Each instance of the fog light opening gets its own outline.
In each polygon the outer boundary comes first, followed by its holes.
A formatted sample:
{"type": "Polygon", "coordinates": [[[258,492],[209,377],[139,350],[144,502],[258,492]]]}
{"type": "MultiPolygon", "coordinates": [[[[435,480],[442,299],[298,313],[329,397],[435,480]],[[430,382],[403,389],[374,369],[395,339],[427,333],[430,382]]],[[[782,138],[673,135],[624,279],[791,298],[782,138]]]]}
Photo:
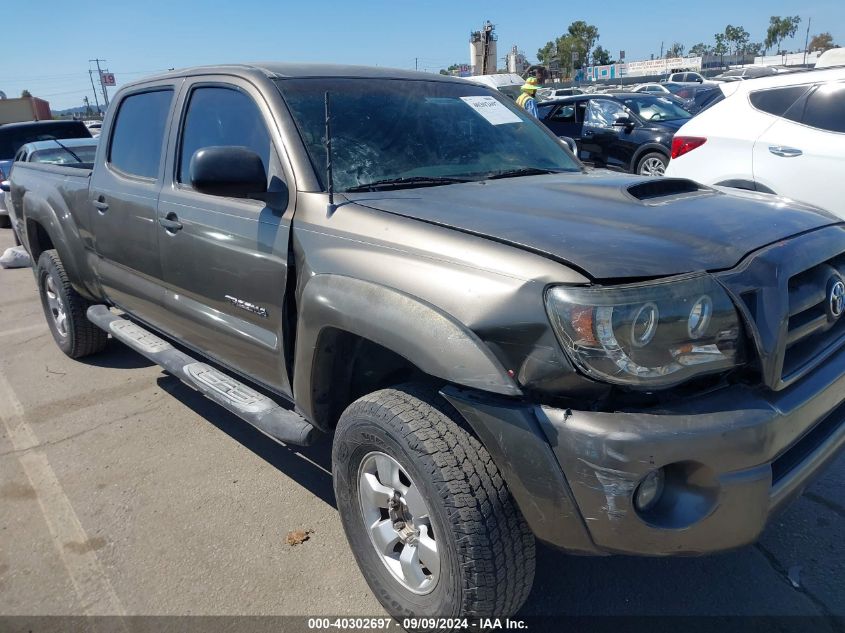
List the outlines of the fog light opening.
{"type": "Polygon", "coordinates": [[[660,468],[652,471],[643,479],[635,491],[634,500],[636,508],[639,512],[646,512],[655,506],[659,500],[664,490],[665,476],[664,469],[660,468]]]}

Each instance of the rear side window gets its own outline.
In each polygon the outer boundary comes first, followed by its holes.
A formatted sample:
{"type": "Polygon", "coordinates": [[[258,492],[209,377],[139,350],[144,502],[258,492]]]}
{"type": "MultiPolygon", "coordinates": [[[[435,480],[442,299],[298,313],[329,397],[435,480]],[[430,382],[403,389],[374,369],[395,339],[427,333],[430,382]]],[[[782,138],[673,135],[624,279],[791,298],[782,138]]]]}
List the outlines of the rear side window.
{"type": "Polygon", "coordinates": [[[173,91],[168,89],[130,95],[121,102],[114,127],[109,150],[109,163],[123,173],[144,178],[154,178],[158,176],[166,123],[172,99],[173,91]]]}
{"type": "Polygon", "coordinates": [[[178,180],[182,183],[190,183],[190,161],[196,151],[203,148],[213,146],[236,146],[245,147],[257,153],[262,160],[266,171],[269,165],[270,149],[271,142],[260,111],[251,97],[235,88],[209,87],[195,88],[191,96],[184,124],[182,136],[178,180]]]}
{"type": "Polygon", "coordinates": [[[780,117],[784,116],[792,105],[807,92],[808,86],[805,85],[801,86],[793,86],[756,91],[751,93],[749,98],[752,105],[759,110],[780,117]]]}
{"type": "Polygon", "coordinates": [[[801,122],[809,126],[823,130],[841,133],[845,131],[845,83],[822,84],[807,98],[801,122]]]}

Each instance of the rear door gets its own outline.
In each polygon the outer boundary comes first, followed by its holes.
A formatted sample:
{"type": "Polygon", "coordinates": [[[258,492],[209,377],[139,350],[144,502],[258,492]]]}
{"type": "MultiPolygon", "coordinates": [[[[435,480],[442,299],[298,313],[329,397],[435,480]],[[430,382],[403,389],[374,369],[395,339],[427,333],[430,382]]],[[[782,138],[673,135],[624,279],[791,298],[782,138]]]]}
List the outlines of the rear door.
{"type": "Polygon", "coordinates": [[[845,174],[845,92],[845,82],[839,81],[814,86],[805,96],[801,97],[758,138],[753,148],[753,171],[755,181],[782,195],[804,202],[810,203],[845,216],[845,209],[840,188],[832,185],[845,174]]]}
{"type": "Polygon", "coordinates": [[[163,173],[163,153],[177,87],[174,81],[147,85],[140,89],[122,96],[100,153],[90,184],[89,201],[94,209],[90,214],[96,254],[95,268],[102,286],[109,299],[117,305],[154,324],[160,324],[162,319],[161,294],[162,275],[158,249],[159,233],[156,222],[157,208],[163,173]]]}
{"type": "Polygon", "coordinates": [[[285,211],[273,210],[260,201],[222,197],[197,192],[190,184],[190,161],[196,150],[212,146],[244,146],[256,152],[263,160],[270,183],[286,182],[295,191],[289,169],[282,165],[279,139],[271,113],[259,90],[245,79],[214,76],[192,78],[186,85],[178,107],[182,120],[174,121],[167,170],[167,179],[159,201],[157,230],[165,282],[164,303],[169,312],[166,330],[188,345],[274,389],[290,392],[283,347],[284,331],[283,309],[287,276],[289,236],[293,207],[293,194],[285,211]],[[169,220],[182,224],[178,230],[169,230],[160,223],[169,220]]]}
{"type": "Polygon", "coordinates": [[[576,140],[580,138],[581,128],[581,123],[577,121],[576,114],[576,102],[574,101],[558,105],[543,121],[557,136],[565,136],[576,140]]]}

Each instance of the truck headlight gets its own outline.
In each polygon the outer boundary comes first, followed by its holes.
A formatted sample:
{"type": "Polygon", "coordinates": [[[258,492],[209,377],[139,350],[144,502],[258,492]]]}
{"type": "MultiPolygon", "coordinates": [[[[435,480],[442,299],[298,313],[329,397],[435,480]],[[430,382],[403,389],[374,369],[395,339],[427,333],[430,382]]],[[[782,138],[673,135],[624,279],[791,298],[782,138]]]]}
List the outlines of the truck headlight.
{"type": "Polygon", "coordinates": [[[722,371],[738,365],[741,335],[738,315],[728,294],[709,274],[698,274],[671,279],[623,286],[593,287],[556,286],[547,291],[546,302],[548,314],[561,343],[575,364],[589,376],[608,382],[643,388],[668,387],[700,374],[722,371]]]}

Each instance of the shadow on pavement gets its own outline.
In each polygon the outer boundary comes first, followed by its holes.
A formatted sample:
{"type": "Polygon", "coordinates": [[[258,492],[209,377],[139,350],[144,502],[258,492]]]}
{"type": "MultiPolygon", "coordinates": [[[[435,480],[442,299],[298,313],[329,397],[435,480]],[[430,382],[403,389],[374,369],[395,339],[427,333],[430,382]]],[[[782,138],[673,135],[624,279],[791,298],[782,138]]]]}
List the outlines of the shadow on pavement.
{"type": "Polygon", "coordinates": [[[133,369],[149,367],[156,364],[117,340],[110,338],[106,348],[100,353],[78,359],[78,362],[97,367],[120,369],[133,369]]]}
{"type": "Polygon", "coordinates": [[[298,483],[330,506],[336,508],[331,475],[331,437],[319,436],[315,445],[304,447],[281,444],[263,434],[249,424],[192,389],[171,375],[164,375],[157,380],[159,387],[187,406],[199,415],[278,470],[298,483]]]}

